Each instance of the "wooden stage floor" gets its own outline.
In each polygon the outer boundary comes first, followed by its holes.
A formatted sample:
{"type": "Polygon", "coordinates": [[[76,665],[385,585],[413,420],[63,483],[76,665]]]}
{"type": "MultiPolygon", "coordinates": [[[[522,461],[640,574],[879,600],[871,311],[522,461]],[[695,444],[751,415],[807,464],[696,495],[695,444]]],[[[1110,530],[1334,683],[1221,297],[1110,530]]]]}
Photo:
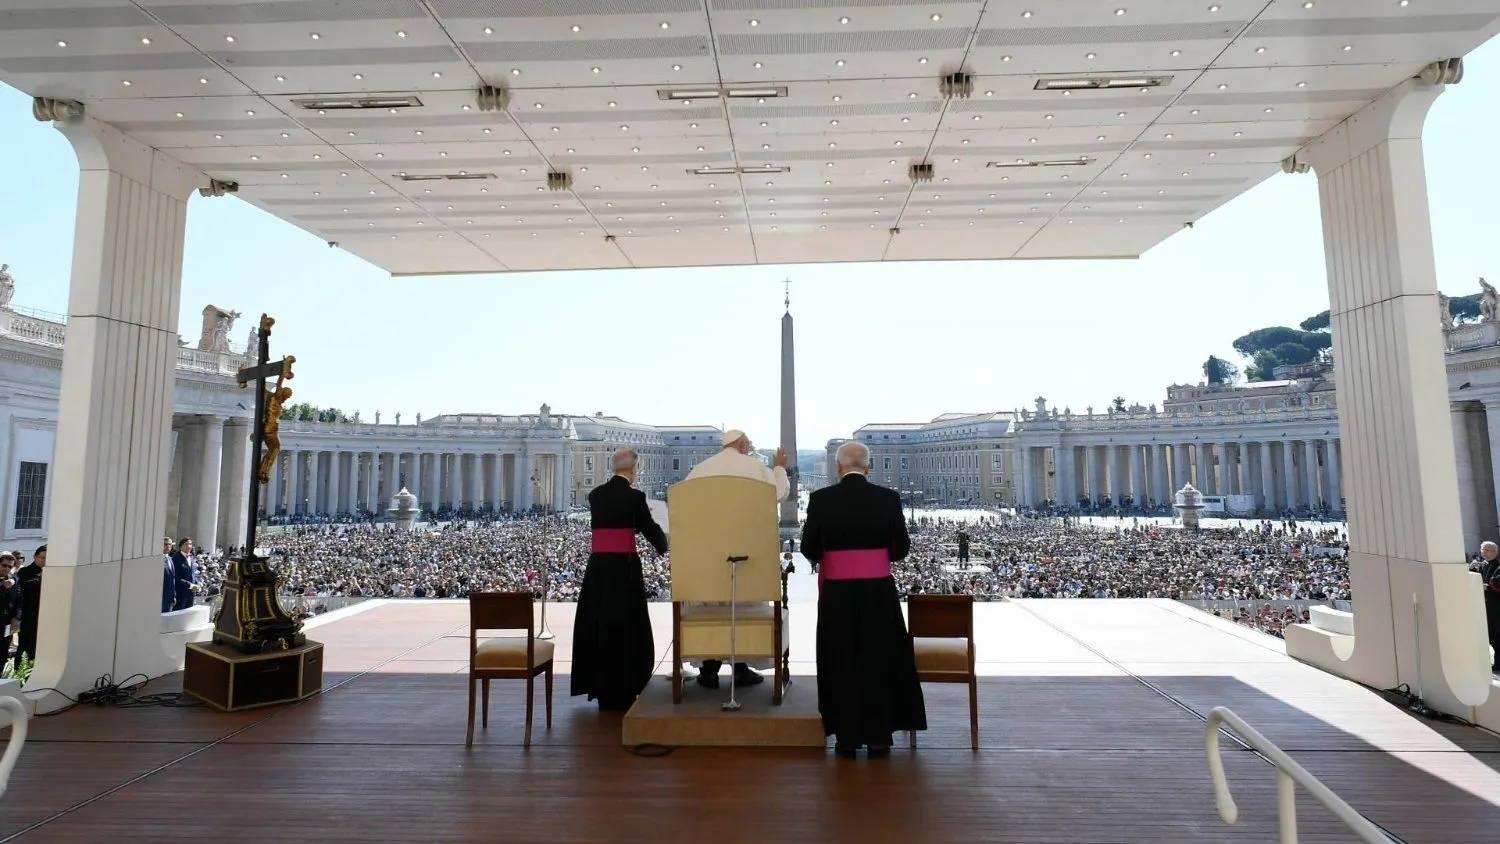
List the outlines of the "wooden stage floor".
{"type": "MultiPolygon", "coordinates": [[[[301,704],[231,715],[197,707],[122,709],[83,708],[37,720],[0,811],[0,840],[60,844],[112,842],[647,842],[681,840],[731,842],[1262,842],[1275,840],[1274,768],[1226,739],[1226,767],[1242,816],[1233,828],[1217,819],[1203,753],[1203,714],[1217,704],[1231,707],[1373,820],[1408,842],[1490,842],[1500,821],[1500,741],[1486,733],[1413,719],[1372,692],[1288,659],[1278,641],[1166,601],[1051,601],[978,604],[982,749],[969,750],[964,687],[925,686],[931,728],[913,753],[900,744],[889,759],[846,761],[820,750],[683,748],[658,759],[632,755],[620,745],[620,715],[601,715],[559,679],[553,729],[537,727],[530,751],[521,748],[521,683],[496,682],[490,728],[464,749],[466,609],[462,602],[388,602],[314,626],[309,634],[327,645],[327,691],[301,704]]],[[[1352,841],[1352,836],[1305,794],[1298,794],[1303,842],[1352,841]]],[[[794,673],[811,674],[814,606],[794,607],[794,673]]],[[[551,605],[549,619],[566,672],[572,606],[551,605]]],[[[653,605],[658,652],[667,652],[669,605],[653,605]]],[[[177,687],[172,676],[152,684],[152,691],[177,687]]],[[[790,694],[814,693],[807,677],[790,694]]]]}

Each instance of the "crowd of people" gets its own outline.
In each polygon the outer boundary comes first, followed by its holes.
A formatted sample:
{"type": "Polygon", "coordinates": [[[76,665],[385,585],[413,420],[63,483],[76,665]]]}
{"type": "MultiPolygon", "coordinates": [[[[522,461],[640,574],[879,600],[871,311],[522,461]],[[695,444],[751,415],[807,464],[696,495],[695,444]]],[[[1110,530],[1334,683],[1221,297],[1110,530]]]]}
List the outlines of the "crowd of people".
{"type": "MultiPolygon", "coordinates": [[[[912,552],[894,567],[899,593],[968,593],[983,601],[1004,598],[1166,598],[1197,601],[1341,601],[1351,597],[1344,534],[1325,525],[1262,522],[1250,526],[1189,532],[1148,520],[1099,525],[1068,519],[993,514],[967,520],[919,515],[910,528],[912,552]]],[[[387,525],[340,523],[291,526],[263,537],[279,560],[285,591],[308,597],[461,598],[475,590],[547,590],[550,601],[576,601],[589,551],[589,529],[586,517],[548,516],[451,522],[400,534],[387,525]]],[[[669,562],[641,546],[648,599],[670,599],[669,562]]],[[[1284,610],[1261,606],[1233,614],[1237,621],[1277,635],[1288,620],[1284,610]]],[[[200,555],[196,561],[203,596],[218,594],[224,568],[216,556],[200,555]]]]}

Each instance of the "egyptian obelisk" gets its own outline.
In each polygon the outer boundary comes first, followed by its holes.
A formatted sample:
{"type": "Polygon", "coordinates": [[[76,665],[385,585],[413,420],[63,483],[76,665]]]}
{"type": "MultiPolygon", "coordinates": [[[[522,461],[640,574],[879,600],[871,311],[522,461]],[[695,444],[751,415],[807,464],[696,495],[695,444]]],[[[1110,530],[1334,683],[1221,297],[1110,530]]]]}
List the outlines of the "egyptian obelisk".
{"type": "Polygon", "coordinates": [[[780,503],[780,524],[782,528],[795,528],[799,525],[798,464],[796,438],[795,377],[793,335],[793,320],[789,308],[789,279],[784,303],[786,310],[782,319],[781,382],[781,429],[780,446],[787,456],[787,471],[791,489],[789,496],[780,503]]]}

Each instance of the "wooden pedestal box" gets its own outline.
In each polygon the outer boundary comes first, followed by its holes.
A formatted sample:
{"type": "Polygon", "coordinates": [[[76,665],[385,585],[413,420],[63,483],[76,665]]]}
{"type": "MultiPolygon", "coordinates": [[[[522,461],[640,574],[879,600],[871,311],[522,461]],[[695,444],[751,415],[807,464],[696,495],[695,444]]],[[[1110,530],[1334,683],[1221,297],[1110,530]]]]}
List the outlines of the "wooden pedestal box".
{"type": "Polygon", "coordinates": [[[183,682],[183,691],[222,711],[230,711],[300,701],[322,690],[323,643],[308,641],[303,646],[283,651],[246,654],[227,646],[210,643],[191,643],[187,645],[183,682]]]}

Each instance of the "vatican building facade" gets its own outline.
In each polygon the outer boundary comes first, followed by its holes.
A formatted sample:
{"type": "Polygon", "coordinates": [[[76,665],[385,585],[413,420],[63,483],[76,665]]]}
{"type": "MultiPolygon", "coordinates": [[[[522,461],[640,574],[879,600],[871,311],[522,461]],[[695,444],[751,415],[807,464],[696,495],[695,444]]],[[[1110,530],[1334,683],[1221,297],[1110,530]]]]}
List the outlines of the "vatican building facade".
{"type": "MultiPolygon", "coordinates": [[[[1332,366],[1311,364],[1277,370],[1278,380],[1243,385],[1171,385],[1162,404],[1057,409],[1038,397],[1031,408],[999,412],[945,414],[928,422],[871,423],[852,433],[872,449],[872,479],[901,491],[909,503],[943,506],[1059,507],[1084,511],[1170,507],[1177,491],[1190,482],[1223,514],[1236,516],[1343,515],[1342,448],[1332,366]]],[[[261,516],[275,520],[385,517],[393,496],[406,487],[425,513],[502,512],[567,512],[609,476],[609,455],[622,445],[637,449],[643,461],[637,484],[656,499],[719,446],[722,430],[712,425],[652,425],[609,416],[555,413],[545,404],[533,413],[359,418],[341,422],[281,420],[281,452],[261,493],[261,516]]],[[[237,315],[209,305],[196,342],[179,340],[165,535],[191,537],[202,546],[230,546],[244,533],[252,397],[233,377],[249,361],[228,336],[237,315]]],[[[61,316],[0,305],[0,416],[4,547],[27,548],[45,542],[65,323],[61,316]]],[[[1459,472],[1465,548],[1497,533],[1497,494],[1493,455],[1500,447],[1500,321],[1490,313],[1481,322],[1444,327],[1449,390],[1459,472]]],[[[837,477],[832,457],[843,438],[828,441],[826,468],[808,474],[808,480],[837,477]]]]}

